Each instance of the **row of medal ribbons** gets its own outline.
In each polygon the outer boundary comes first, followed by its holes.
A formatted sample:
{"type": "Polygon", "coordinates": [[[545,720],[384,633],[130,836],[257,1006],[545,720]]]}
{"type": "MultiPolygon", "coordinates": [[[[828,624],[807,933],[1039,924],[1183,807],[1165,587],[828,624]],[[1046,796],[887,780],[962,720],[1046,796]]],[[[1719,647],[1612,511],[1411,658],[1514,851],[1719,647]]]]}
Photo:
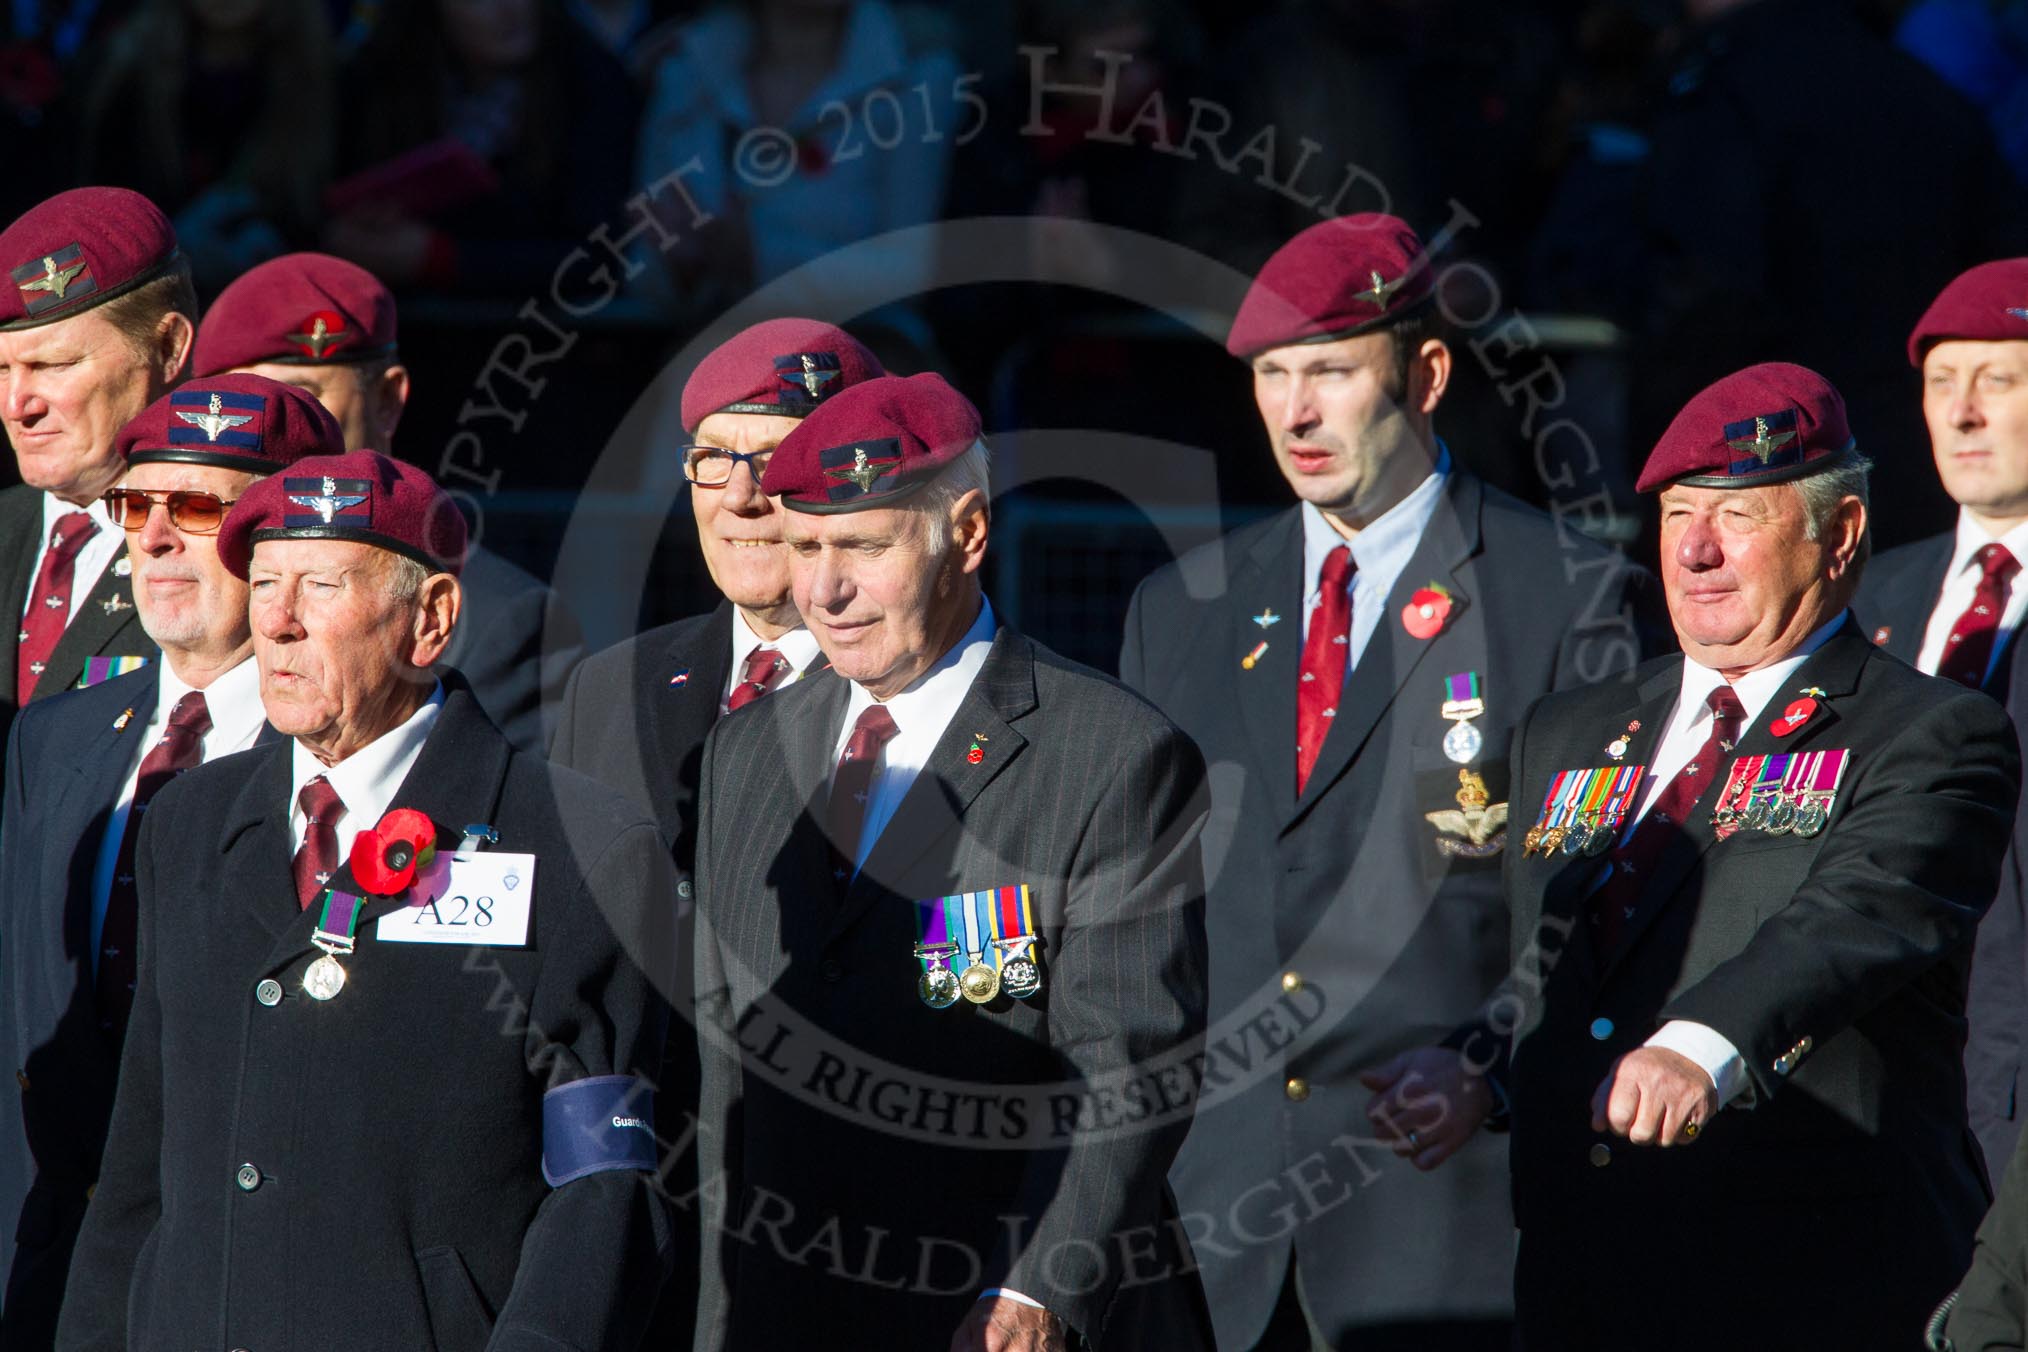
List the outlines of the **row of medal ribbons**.
{"type": "Polygon", "coordinates": [[[1722,838],[1742,829],[1812,838],[1826,826],[1849,755],[1848,749],[1829,749],[1811,752],[1741,757],[1732,764],[1724,789],[1715,801],[1711,822],[1722,838]]]}
{"type": "Polygon", "coordinates": [[[1028,1000],[1042,988],[1042,977],[1035,950],[1041,942],[1035,935],[1031,891],[1024,883],[917,902],[919,940],[913,952],[921,967],[917,993],[924,1003],[935,1009],[948,1008],[961,997],[974,1004],[986,1004],[1003,992],[1017,999],[1028,1000]],[[955,966],[961,957],[967,961],[960,971],[955,966]]]}
{"type": "Polygon", "coordinates": [[[1545,857],[1560,853],[1566,857],[1603,855],[1614,843],[1642,785],[1645,767],[1637,765],[1614,765],[1604,767],[1561,771],[1553,778],[1537,822],[1524,835],[1523,857],[1539,853],[1545,857]]]}

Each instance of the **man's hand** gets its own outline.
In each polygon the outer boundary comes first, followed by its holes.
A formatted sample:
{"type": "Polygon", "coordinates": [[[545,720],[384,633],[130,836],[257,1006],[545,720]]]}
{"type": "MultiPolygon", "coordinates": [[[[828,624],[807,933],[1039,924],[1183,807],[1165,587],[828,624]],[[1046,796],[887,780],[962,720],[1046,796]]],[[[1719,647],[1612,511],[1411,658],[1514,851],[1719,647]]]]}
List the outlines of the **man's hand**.
{"type": "Polygon", "coordinates": [[[1720,1108],[1711,1076],[1695,1062],[1677,1052],[1663,1048],[1643,1046],[1623,1055],[1592,1096],[1592,1130],[1601,1132],[1608,1129],[1638,1145],[1658,1144],[1665,1147],[1692,1143],[1709,1124],[1720,1108]]]}
{"type": "Polygon", "coordinates": [[[949,1352],[1067,1352],[1067,1338],[1063,1323],[1046,1309],[1020,1303],[1002,1295],[978,1299],[953,1335],[949,1352]]]}
{"type": "Polygon", "coordinates": [[[1493,1109],[1492,1091],[1483,1076],[1470,1072],[1459,1052],[1437,1047],[1411,1050],[1360,1074],[1360,1081],[1375,1093],[1365,1112],[1384,1140],[1391,1141],[1396,1154],[1409,1158],[1417,1170],[1435,1169],[1466,1143],[1493,1109]]]}

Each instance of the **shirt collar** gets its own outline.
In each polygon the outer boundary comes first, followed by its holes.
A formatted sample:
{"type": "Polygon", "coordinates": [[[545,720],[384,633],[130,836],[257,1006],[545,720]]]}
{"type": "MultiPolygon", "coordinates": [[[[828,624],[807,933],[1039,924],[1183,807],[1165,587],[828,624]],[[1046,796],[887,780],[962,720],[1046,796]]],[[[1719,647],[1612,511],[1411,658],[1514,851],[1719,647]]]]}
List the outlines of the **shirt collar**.
{"type": "MultiPolygon", "coordinates": [[[[901,734],[926,723],[933,710],[941,710],[947,723],[984,664],[997,630],[997,620],[989,601],[982,597],[979,615],[958,642],[903,691],[884,702],[901,734]]],[[[860,713],[876,702],[870,692],[855,682],[851,687],[844,726],[848,729],[855,724],[860,713]]]]}
{"type": "MultiPolygon", "coordinates": [[[[1357,573],[1387,591],[1408,561],[1434,513],[1453,465],[1446,443],[1438,439],[1438,459],[1431,473],[1403,498],[1349,542],[1357,573]]],[[[1348,542],[1312,503],[1301,504],[1304,539],[1305,597],[1317,590],[1324,560],[1333,549],[1348,542]]]]}
{"type": "Polygon", "coordinates": [[[89,514],[102,532],[117,532],[121,529],[114,522],[109,509],[103,498],[98,498],[81,507],[59,498],[46,490],[42,493],[43,519],[43,534],[38,554],[49,544],[58,521],[72,512],[83,511],[89,514]]]}
{"type": "MultiPolygon", "coordinates": [[[[1753,724],[1765,708],[1805,661],[1827,642],[1846,621],[1848,612],[1842,611],[1813,632],[1790,654],[1780,661],[1747,673],[1730,683],[1744,710],[1742,729],[1753,724]]],[[[1711,692],[1727,681],[1717,670],[1700,665],[1686,655],[1678,702],[1679,724],[1684,727],[1693,726],[1710,714],[1706,700],[1711,692]]]]}
{"type": "MultiPolygon", "coordinates": [[[[230,746],[246,739],[266,716],[259,695],[258,666],[250,653],[238,664],[214,678],[203,692],[212,727],[205,740],[207,745],[230,746]]],[[[164,657],[157,665],[159,686],[158,705],[160,720],[165,723],[177,703],[195,689],[179,677],[170,662],[164,657]]]]}
{"type": "Polygon", "coordinates": [[[741,680],[747,658],[757,647],[770,646],[788,661],[793,679],[805,673],[819,657],[820,649],[813,633],[802,624],[773,640],[763,640],[754,632],[741,609],[735,605],[732,609],[732,657],[731,680],[735,685],[741,680]]]}
{"type": "Polygon", "coordinates": [[[1956,528],[1953,552],[1946,579],[1954,578],[1973,564],[1973,556],[1988,543],[1998,543],[2006,547],[2018,563],[2028,566],[2028,520],[2021,523],[1997,538],[1989,534],[1961,508],[1956,528]]]}
{"type": "Polygon", "coordinates": [[[408,719],[334,766],[326,767],[299,742],[294,743],[290,808],[293,821],[299,813],[296,802],[304,783],[322,774],[344,803],[348,817],[361,829],[376,824],[389,807],[436,722],[446,695],[439,681],[430,696],[408,719]]]}

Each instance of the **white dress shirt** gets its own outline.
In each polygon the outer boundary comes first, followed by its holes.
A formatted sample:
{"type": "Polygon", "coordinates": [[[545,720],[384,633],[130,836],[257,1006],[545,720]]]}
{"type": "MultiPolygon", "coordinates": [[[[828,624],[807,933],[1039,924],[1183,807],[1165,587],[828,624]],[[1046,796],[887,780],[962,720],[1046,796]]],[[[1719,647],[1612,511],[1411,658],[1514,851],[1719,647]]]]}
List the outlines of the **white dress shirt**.
{"type": "Polygon", "coordinates": [[[821,650],[812,632],[800,625],[773,640],[763,640],[754,632],[740,608],[733,606],[731,645],[732,664],[720,696],[720,714],[727,712],[731,694],[744,680],[745,664],[750,654],[758,647],[772,647],[789,665],[789,671],[769,689],[778,690],[802,678],[821,660],[821,650]]]}
{"type": "Polygon", "coordinates": [[[428,700],[404,722],[328,769],[299,742],[294,744],[292,780],[289,795],[292,857],[303,844],[307,826],[297,798],[303,786],[312,778],[323,775],[346,807],[335,825],[339,861],[347,859],[358,832],[377,826],[415,762],[440,713],[445,694],[439,682],[428,700]]]}
{"type": "MultiPolygon", "coordinates": [[[[872,780],[860,837],[855,854],[855,871],[864,861],[947,728],[983,666],[998,626],[991,604],[982,599],[979,615],[958,642],[910,686],[884,703],[898,730],[883,748],[880,766],[872,780]]],[[[876,701],[864,687],[853,683],[843,722],[832,749],[833,773],[861,713],[876,701]]]]}
{"type": "Polygon", "coordinates": [[[75,558],[69,610],[66,623],[77,614],[78,608],[96,585],[104,570],[125,542],[125,533],[113,520],[104,500],[96,500],[81,508],[44,491],[42,495],[43,516],[42,535],[37,545],[18,613],[23,618],[35,600],[34,591],[41,564],[60,518],[74,511],[86,511],[98,528],[86,541],[75,558]]]}
{"type": "MultiPolygon", "coordinates": [[[[1935,675],[1952,628],[1972,603],[1983,571],[1972,557],[1989,542],[2005,546],[2019,564],[2028,569],[2028,521],[1996,538],[1992,537],[1961,509],[1952,556],[1939,597],[1930,617],[1915,665],[1926,674],[1935,675]]],[[[2005,643],[2028,610],[2028,586],[2023,586],[2019,571],[2007,582],[2008,594],[1985,674],[2002,656],[2005,643]]]]}
{"type": "Polygon", "coordinates": [[[1315,506],[1306,502],[1300,506],[1304,538],[1305,593],[1301,617],[1301,637],[1306,641],[1309,621],[1322,595],[1321,570],[1330,551],[1349,543],[1355,570],[1351,579],[1351,628],[1347,653],[1348,671],[1356,666],[1365,647],[1384,619],[1387,600],[1437,509],[1452,463],[1447,447],[1439,441],[1439,458],[1433,471],[1404,498],[1347,542],[1315,506]]]}
{"type": "MultiPolygon", "coordinates": [[[[176,674],[166,659],[158,664],[159,695],[153,713],[128,747],[131,764],[109,819],[96,858],[91,897],[91,953],[95,971],[113,876],[130,813],[142,759],[162,739],[170,715],[178,702],[193,689],[176,674]]],[[[200,741],[200,764],[252,747],[266,719],[259,695],[257,664],[251,656],[213,679],[204,692],[212,727],[200,741]]]]}
{"type": "MultiPolygon", "coordinates": [[[[1668,782],[1683,770],[1709,737],[1712,715],[1707,702],[1709,694],[1727,681],[1720,673],[1685,657],[1678,699],[1647,766],[1647,781],[1636,816],[1627,824],[1627,836],[1652,805],[1668,782]]],[[[1730,1040],[1704,1024],[1672,1019],[1647,1040],[1646,1045],[1673,1050],[1697,1063],[1711,1077],[1721,1107],[1730,1102],[1746,1085],[1745,1061],[1730,1040]]],[[[1844,624],[1848,615],[1843,611],[1811,634],[1788,658],[1745,674],[1730,684],[1744,709],[1740,732],[1752,727],[1777,696],[1801,694],[1788,688],[1797,669],[1844,624]]]]}

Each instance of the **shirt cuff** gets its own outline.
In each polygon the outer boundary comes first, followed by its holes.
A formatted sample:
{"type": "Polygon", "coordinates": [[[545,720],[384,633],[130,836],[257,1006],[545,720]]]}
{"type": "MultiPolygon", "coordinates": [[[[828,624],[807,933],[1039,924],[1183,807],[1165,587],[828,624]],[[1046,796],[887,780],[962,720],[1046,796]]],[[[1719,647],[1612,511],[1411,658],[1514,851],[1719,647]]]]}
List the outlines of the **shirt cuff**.
{"type": "Polygon", "coordinates": [[[1734,1045],[1720,1033],[1706,1025],[1688,1020],[1671,1020],[1646,1041],[1646,1046],[1671,1050],[1690,1059],[1706,1072],[1713,1083],[1721,1109],[1737,1096],[1745,1085],[1747,1077],[1743,1059],[1734,1045]]]}
{"type": "Polygon", "coordinates": [[[985,1289],[980,1295],[981,1300],[999,1297],[1008,1299],[1019,1304],[1039,1309],[1047,1308],[1040,1302],[1011,1288],[998,1287],[985,1289]]]}

